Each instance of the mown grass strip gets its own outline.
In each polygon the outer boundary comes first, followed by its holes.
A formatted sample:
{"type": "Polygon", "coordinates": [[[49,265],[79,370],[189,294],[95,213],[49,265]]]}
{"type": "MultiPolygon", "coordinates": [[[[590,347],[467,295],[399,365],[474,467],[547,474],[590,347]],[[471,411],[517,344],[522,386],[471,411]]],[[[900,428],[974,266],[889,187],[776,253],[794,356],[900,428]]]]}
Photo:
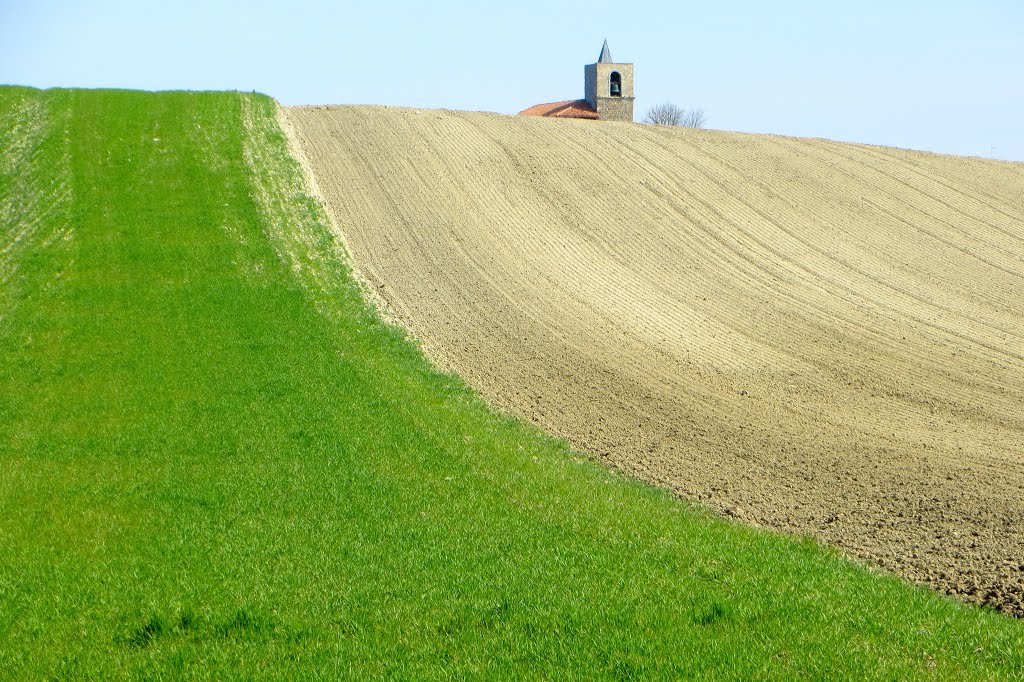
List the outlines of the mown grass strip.
{"type": "MultiPolygon", "coordinates": [[[[11,260],[0,303],[0,671],[12,677],[161,675],[207,678],[465,677],[522,678],[1011,678],[1024,668],[1024,630],[1019,622],[960,604],[852,564],[814,544],[725,522],[574,456],[565,446],[489,409],[457,380],[434,372],[412,345],[366,306],[319,206],[309,197],[266,97],[228,93],[149,93],[114,91],[38,91],[0,89],[0,138],[28,145],[0,167],[0,205],[50,205],[11,260]],[[27,105],[42,113],[32,136],[14,131],[27,105]]],[[[4,240],[24,227],[24,216],[8,209],[0,228],[4,240]]]]}

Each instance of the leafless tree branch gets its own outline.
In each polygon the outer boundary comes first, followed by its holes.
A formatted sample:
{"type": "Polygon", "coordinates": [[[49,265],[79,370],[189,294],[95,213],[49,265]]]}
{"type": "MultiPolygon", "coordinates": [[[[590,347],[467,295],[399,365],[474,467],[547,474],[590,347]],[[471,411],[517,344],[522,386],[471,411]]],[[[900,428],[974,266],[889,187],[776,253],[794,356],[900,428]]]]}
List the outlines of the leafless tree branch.
{"type": "Polygon", "coordinates": [[[651,107],[645,115],[644,122],[649,124],[671,126],[678,126],[694,128],[703,128],[706,122],[706,117],[703,110],[698,108],[690,109],[684,109],[672,103],[663,103],[651,107]]]}
{"type": "Polygon", "coordinates": [[[680,125],[684,111],[676,105],[671,103],[663,103],[651,107],[647,112],[644,119],[645,122],[650,124],[672,126],[680,125]]]}

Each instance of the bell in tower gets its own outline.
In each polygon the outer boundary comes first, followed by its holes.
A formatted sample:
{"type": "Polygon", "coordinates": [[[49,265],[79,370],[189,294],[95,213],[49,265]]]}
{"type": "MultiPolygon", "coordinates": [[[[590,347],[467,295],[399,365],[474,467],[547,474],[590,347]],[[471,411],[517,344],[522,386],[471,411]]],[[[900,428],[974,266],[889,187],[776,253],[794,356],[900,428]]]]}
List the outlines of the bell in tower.
{"type": "Polygon", "coordinates": [[[621,77],[620,73],[616,71],[611,73],[610,80],[610,96],[615,97],[621,97],[621,77]]]}

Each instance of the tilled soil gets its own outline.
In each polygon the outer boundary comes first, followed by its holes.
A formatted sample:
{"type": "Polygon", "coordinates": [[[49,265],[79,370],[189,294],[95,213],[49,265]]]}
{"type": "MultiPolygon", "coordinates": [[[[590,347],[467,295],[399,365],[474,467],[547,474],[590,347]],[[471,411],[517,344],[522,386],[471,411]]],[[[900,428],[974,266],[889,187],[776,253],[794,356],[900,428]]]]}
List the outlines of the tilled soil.
{"type": "Polygon", "coordinates": [[[746,522],[808,535],[965,600],[1024,615],[1024,165],[813,140],[608,123],[375,107],[299,107],[286,112],[301,148],[361,274],[387,311],[408,327],[439,366],[456,371],[495,404],[530,419],[608,464],[746,522]]]}

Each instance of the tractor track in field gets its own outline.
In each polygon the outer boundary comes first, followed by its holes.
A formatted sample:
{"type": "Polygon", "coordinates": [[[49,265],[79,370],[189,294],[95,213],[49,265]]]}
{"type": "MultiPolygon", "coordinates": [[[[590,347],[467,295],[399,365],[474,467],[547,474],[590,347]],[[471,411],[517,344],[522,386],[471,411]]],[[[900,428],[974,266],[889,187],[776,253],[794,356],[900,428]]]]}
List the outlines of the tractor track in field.
{"type": "Polygon", "coordinates": [[[1024,614],[1024,165],[815,140],[473,113],[373,107],[292,107],[284,115],[358,269],[390,314],[408,327],[439,366],[457,372],[494,404],[533,421],[609,465],[749,523],[808,535],[964,600],[1024,614]]]}

